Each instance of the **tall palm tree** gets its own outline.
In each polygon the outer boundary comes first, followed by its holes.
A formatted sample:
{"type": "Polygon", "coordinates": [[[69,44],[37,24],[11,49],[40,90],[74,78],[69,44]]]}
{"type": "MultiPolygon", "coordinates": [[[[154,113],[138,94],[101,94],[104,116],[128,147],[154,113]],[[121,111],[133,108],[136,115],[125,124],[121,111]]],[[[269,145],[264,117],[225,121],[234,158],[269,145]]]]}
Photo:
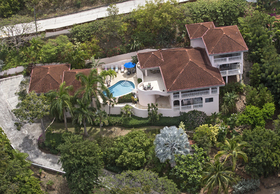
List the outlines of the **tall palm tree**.
{"type": "Polygon", "coordinates": [[[49,96],[51,100],[50,112],[52,116],[58,116],[61,120],[63,117],[66,131],[68,131],[67,124],[67,119],[66,115],[67,109],[70,113],[72,112],[72,108],[71,97],[69,94],[69,90],[71,90],[74,88],[71,86],[65,86],[66,84],[65,82],[61,83],[59,89],[57,90],[52,90],[47,93],[47,96],[49,96]]]}
{"type": "Polygon", "coordinates": [[[98,74],[97,69],[92,69],[89,75],[87,77],[86,75],[82,73],[78,73],[76,76],[76,79],[80,80],[81,82],[82,87],[77,91],[78,94],[82,94],[82,102],[86,103],[87,102],[89,101],[92,102],[92,107],[94,107],[93,101],[92,98],[95,98],[96,106],[96,107],[98,110],[101,106],[99,99],[100,96],[105,103],[106,99],[103,91],[106,90],[106,86],[104,85],[104,81],[102,77],[98,74]]]}
{"type": "Polygon", "coordinates": [[[84,136],[88,136],[87,130],[86,128],[86,124],[88,123],[93,124],[95,114],[94,113],[95,109],[92,107],[90,107],[90,102],[84,103],[79,99],[77,99],[77,108],[76,106],[73,110],[73,123],[79,123],[80,125],[83,124],[84,128],[84,136]]]}
{"type": "Polygon", "coordinates": [[[104,62],[100,62],[99,58],[98,60],[95,60],[95,58],[93,55],[91,58],[92,65],[91,63],[92,68],[95,68],[99,66],[99,65],[106,64],[104,62]]]}
{"type": "Polygon", "coordinates": [[[233,113],[236,108],[236,102],[238,98],[238,94],[237,96],[234,92],[229,93],[228,91],[227,94],[226,92],[223,98],[224,102],[222,106],[222,109],[225,114],[230,113],[228,112],[233,113]]]}
{"type": "Polygon", "coordinates": [[[110,81],[111,83],[111,79],[117,77],[117,74],[114,70],[110,69],[107,71],[107,75],[110,77],[110,81]]]}
{"type": "Polygon", "coordinates": [[[107,114],[106,112],[101,110],[97,110],[95,113],[95,121],[99,124],[100,128],[100,132],[102,127],[102,126],[107,123],[108,119],[107,121],[107,114]]]}
{"type": "Polygon", "coordinates": [[[218,194],[222,193],[222,191],[226,194],[228,193],[228,188],[238,181],[236,180],[238,179],[234,178],[234,172],[230,171],[230,167],[226,167],[225,168],[224,163],[220,163],[219,160],[217,160],[213,163],[211,162],[207,163],[207,167],[205,171],[203,172],[204,176],[203,175],[202,181],[205,185],[205,189],[208,189],[207,194],[211,194],[214,189],[218,189],[218,194]]]}
{"type": "Polygon", "coordinates": [[[248,144],[245,142],[237,143],[235,139],[226,139],[224,143],[225,144],[219,143],[216,145],[221,148],[221,152],[220,150],[215,156],[215,159],[217,159],[222,156],[225,155],[226,155],[225,161],[227,161],[230,157],[230,159],[232,166],[232,171],[235,171],[236,167],[237,159],[239,158],[243,158],[243,159],[246,163],[248,160],[247,154],[242,151],[242,149],[248,144]]]}
{"type": "Polygon", "coordinates": [[[106,103],[108,103],[108,106],[109,110],[108,114],[110,117],[110,112],[111,106],[114,107],[114,106],[117,102],[116,103],[116,99],[110,91],[108,88],[106,91],[105,89],[106,97],[106,103]]]}

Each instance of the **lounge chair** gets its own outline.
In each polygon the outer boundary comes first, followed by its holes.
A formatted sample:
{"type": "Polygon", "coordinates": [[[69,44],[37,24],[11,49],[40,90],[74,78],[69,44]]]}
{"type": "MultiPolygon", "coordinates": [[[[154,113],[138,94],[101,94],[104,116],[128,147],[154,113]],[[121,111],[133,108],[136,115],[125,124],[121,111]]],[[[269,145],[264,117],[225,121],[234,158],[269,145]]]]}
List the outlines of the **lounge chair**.
{"type": "Polygon", "coordinates": [[[115,67],[115,72],[118,73],[118,66],[115,67]]]}
{"type": "Polygon", "coordinates": [[[121,73],[124,73],[124,66],[122,64],[121,69],[121,73]]]}
{"type": "Polygon", "coordinates": [[[132,72],[133,73],[137,72],[136,71],[133,67],[132,72]]]}
{"type": "Polygon", "coordinates": [[[129,71],[126,72],[128,76],[129,75],[132,73],[129,71]]]}
{"type": "Polygon", "coordinates": [[[114,70],[114,66],[112,64],[111,69],[112,70],[114,70]]]}
{"type": "Polygon", "coordinates": [[[107,71],[107,66],[105,66],[105,71],[107,71]]]}

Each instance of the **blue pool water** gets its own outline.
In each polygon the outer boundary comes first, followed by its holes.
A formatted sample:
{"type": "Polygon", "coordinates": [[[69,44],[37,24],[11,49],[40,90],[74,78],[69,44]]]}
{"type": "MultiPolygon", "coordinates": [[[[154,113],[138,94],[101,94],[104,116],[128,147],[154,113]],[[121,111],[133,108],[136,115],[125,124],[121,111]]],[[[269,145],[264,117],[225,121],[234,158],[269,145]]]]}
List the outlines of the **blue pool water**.
{"type": "Polygon", "coordinates": [[[134,83],[130,81],[120,80],[122,81],[120,81],[108,88],[113,95],[114,97],[118,97],[126,94],[131,92],[135,87],[134,83]]]}

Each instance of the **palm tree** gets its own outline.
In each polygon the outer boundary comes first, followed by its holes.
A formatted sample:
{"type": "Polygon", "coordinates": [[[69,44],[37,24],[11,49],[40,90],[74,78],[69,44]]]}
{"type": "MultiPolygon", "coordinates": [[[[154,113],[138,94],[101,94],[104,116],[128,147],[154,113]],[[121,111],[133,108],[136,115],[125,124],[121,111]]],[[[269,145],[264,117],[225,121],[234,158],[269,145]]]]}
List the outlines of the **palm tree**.
{"type": "Polygon", "coordinates": [[[209,162],[208,164],[207,162],[207,167],[205,171],[203,172],[204,176],[203,175],[202,181],[205,185],[205,189],[209,190],[208,191],[207,194],[213,193],[211,192],[218,187],[218,194],[219,194],[223,191],[226,194],[228,193],[228,188],[238,181],[237,180],[233,175],[235,173],[229,170],[230,167],[226,167],[225,168],[224,163],[220,163],[219,160],[217,160],[213,163],[209,162]]]}
{"type": "Polygon", "coordinates": [[[235,139],[226,139],[224,143],[225,144],[219,143],[216,145],[221,148],[221,152],[220,150],[215,156],[215,159],[217,159],[222,156],[225,155],[226,155],[225,161],[230,158],[232,166],[232,170],[233,172],[236,168],[237,158],[243,158],[243,159],[246,163],[248,160],[247,154],[242,151],[242,149],[248,144],[245,142],[237,143],[235,139]]]}
{"type": "Polygon", "coordinates": [[[90,107],[90,102],[84,103],[79,99],[77,99],[77,106],[79,107],[75,107],[73,111],[73,123],[77,122],[78,123],[81,125],[82,123],[84,127],[84,136],[88,136],[87,130],[86,128],[86,124],[88,123],[93,124],[94,119],[93,119],[95,115],[94,112],[95,111],[93,107],[90,107]]]}
{"type": "Polygon", "coordinates": [[[110,117],[110,112],[111,106],[114,107],[114,106],[117,102],[116,103],[116,99],[110,91],[108,88],[106,91],[105,89],[106,97],[106,103],[108,103],[108,106],[109,110],[108,114],[110,117]]]}
{"type": "Polygon", "coordinates": [[[72,112],[72,108],[71,97],[69,94],[69,90],[72,90],[73,87],[71,86],[64,86],[67,84],[65,82],[61,83],[58,91],[56,90],[52,90],[46,95],[50,97],[51,101],[50,112],[52,116],[58,116],[61,120],[63,116],[66,131],[68,131],[67,124],[67,119],[66,115],[67,109],[70,113],[72,112]]]}
{"type": "Polygon", "coordinates": [[[111,79],[117,77],[117,74],[114,70],[110,69],[107,71],[107,75],[110,77],[110,81],[111,83],[111,79]]]}
{"type": "Polygon", "coordinates": [[[236,108],[236,102],[238,98],[238,94],[237,96],[234,92],[229,93],[228,91],[227,94],[226,92],[223,98],[224,102],[222,106],[222,109],[225,114],[230,113],[228,112],[233,113],[236,108]]]}
{"type": "Polygon", "coordinates": [[[95,60],[94,56],[91,57],[92,65],[91,63],[92,68],[95,68],[99,66],[99,65],[106,64],[104,62],[100,62],[99,58],[98,60],[95,60]]]}
{"type": "Polygon", "coordinates": [[[130,118],[131,117],[133,113],[132,108],[133,107],[129,105],[125,105],[121,110],[122,117],[125,118],[130,118]]]}
{"type": "Polygon", "coordinates": [[[97,110],[95,114],[96,122],[99,123],[100,128],[100,132],[102,127],[102,126],[107,123],[108,119],[107,121],[107,114],[106,112],[101,110],[97,110]]]}
{"type": "Polygon", "coordinates": [[[84,102],[85,103],[89,101],[92,102],[92,107],[94,107],[93,101],[92,98],[95,98],[96,102],[96,107],[99,109],[101,106],[99,99],[99,95],[102,98],[103,102],[106,101],[105,95],[104,95],[103,91],[106,90],[106,86],[104,85],[104,81],[102,77],[103,76],[98,75],[97,69],[92,69],[89,75],[87,77],[86,75],[82,73],[78,73],[76,76],[76,79],[80,80],[81,82],[82,87],[77,91],[78,94],[82,94],[82,102],[84,102]]]}

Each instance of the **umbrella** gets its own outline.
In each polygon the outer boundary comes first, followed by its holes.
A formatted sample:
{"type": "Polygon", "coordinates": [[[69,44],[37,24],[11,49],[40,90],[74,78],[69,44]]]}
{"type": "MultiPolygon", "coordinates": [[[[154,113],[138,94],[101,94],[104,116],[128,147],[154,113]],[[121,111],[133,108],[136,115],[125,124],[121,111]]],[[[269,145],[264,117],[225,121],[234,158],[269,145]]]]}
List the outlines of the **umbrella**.
{"type": "Polygon", "coordinates": [[[131,62],[128,62],[124,64],[124,67],[127,68],[131,68],[135,67],[135,64],[131,62]]]}

